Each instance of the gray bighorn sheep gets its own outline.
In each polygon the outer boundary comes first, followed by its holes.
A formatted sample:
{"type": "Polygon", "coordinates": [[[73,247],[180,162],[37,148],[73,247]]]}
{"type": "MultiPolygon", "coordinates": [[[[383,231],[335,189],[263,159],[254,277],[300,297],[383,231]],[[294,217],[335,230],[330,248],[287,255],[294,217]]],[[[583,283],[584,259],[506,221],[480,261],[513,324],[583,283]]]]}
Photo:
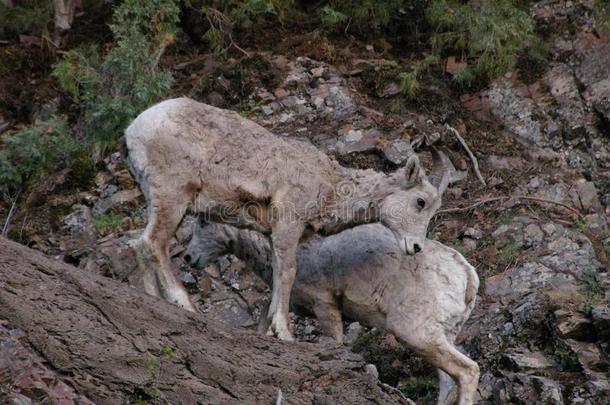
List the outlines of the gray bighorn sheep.
{"type": "MultiPolygon", "coordinates": [[[[438,369],[440,384],[439,403],[450,403],[453,382],[447,374],[456,381],[459,389],[459,404],[472,404],[478,383],[479,371],[477,364],[461,353],[454,346],[455,339],[474,306],[479,282],[476,272],[460,253],[433,240],[426,240],[426,250],[414,256],[405,256],[398,246],[392,233],[380,224],[369,224],[356,227],[328,237],[316,236],[299,245],[297,257],[297,273],[291,297],[292,308],[313,312],[325,333],[342,342],[342,313],[347,317],[392,333],[402,342],[413,348],[438,369]]],[[[268,240],[259,233],[225,225],[200,223],[195,225],[193,237],[183,257],[193,266],[202,268],[216,258],[228,253],[233,253],[270,284],[271,250],[268,240]]]]}
{"type": "Polygon", "coordinates": [[[195,310],[185,290],[172,271],[168,251],[168,243],[188,208],[205,213],[208,219],[262,232],[270,236],[272,247],[273,288],[269,317],[271,321],[268,333],[274,333],[282,340],[293,340],[288,324],[288,309],[289,297],[296,270],[296,251],[299,240],[312,233],[332,234],[359,224],[380,221],[392,231],[403,253],[414,254],[423,249],[427,226],[432,215],[440,207],[442,193],[448,182],[448,172],[438,169],[432,174],[433,183],[429,182],[415,155],[409,158],[405,166],[390,175],[368,170],[346,169],[310,144],[274,135],[262,127],[232,111],[219,109],[187,98],[178,98],[162,102],[142,112],[125,131],[130,165],[148,203],[148,224],[141,238],[132,244],[136,252],[143,279],[143,287],[149,294],[160,296],[189,310],[195,310]]]}

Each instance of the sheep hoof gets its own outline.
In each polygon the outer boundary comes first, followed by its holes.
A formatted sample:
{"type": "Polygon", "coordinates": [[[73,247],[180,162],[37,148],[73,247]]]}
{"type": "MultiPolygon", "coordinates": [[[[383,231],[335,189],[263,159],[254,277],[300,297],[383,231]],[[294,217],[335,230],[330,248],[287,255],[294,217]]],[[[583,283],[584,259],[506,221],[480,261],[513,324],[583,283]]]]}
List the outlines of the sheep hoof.
{"type": "Polygon", "coordinates": [[[197,312],[197,311],[194,305],[190,300],[186,292],[179,290],[170,292],[168,295],[167,300],[172,303],[188,311],[193,312],[197,312]]]}
{"type": "Polygon", "coordinates": [[[295,341],[294,337],[290,331],[282,324],[278,325],[273,320],[267,331],[267,336],[275,336],[283,341],[291,342],[295,341]]]}

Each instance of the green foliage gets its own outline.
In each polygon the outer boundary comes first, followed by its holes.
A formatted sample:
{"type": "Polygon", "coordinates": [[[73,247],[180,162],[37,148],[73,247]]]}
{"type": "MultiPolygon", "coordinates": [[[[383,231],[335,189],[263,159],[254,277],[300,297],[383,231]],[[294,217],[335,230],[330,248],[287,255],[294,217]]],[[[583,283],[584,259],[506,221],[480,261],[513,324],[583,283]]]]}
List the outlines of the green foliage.
{"type": "Polygon", "coordinates": [[[584,221],[579,218],[578,217],[575,221],[574,219],[574,225],[579,232],[585,232],[587,229],[587,225],[584,221]]]}
{"type": "Polygon", "coordinates": [[[166,357],[172,357],[175,355],[175,351],[169,345],[165,344],[162,348],[161,350],[162,354],[166,357]]]}
{"type": "Polygon", "coordinates": [[[488,80],[503,74],[514,66],[521,52],[529,52],[533,58],[540,58],[544,56],[538,45],[539,41],[534,32],[534,21],[525,10],[520,9],[514,0],[480,1],[470,1],[466,3],[455,0],[434,0],[427,10],[428,19],[436,28],[436,32],[431,38],[431,44],[437,54],[455,53],[467,62],[467,66],[454,74],[454,80],[463,86],[470,86],[478,80],[488,80]]]}
{"type": "Polygon", "coordinates": [[[593,6],[593,15],[595,22],[596,30],[601,34],[605,35],[607,39],[610,39],[610,0],[595,0],[593,6]]]}
{"type": "Polygon", "coordinates": [[[597,275],[594,271],[588,271],[583,273],[581,277],[582,287],[583,292],[589,297],[598,297],[603,295],[604,290],[601,284],[597,275]]]}
{"type": "Polygon", "coordinates": [[[136,37],[141,37],[155,44],[163,43],[168,35],[173,35],[179,22],[179,14],[180,12],[178,2],[173,0],[125,0],[116,9],[114,13],[112,22],[110,26],[115,38],[119,43],[125,40],[129,41],[136,37]]]}
{"type": "Polygon", "coordinates": [[[466,250],[464,249],[463,245],[457,242],[455,242],[452,246],[453,250],[454,249],[464,256],[468,255],[467,254],[466,250]]]}
{"type": "Polygon", "coordinates": [[[436,396],[437,388],[436,379],[429,377],[416,377],[410,379],[399,387],[399,389],[408,399],[416,399],[424,402],[433,401],[436,396]]]}
{"type": "Polygon", "coordinates": [[[412,99],[416,96],[420,86],[419,83],[418,78],[423,72],[427,71],[430,67],[439,62],[438,56],[431,54],[424,57],[424,58],[412,64],[408,72],[401,72],[397,77],[397,78],[402,94],[408,98],[412,99]]]}
{"type": "Polygon", "coordinates": [[[357,0],[353,1],[335,0],[331,0],[323,3],[327,3],[319,9],[319,17],[323,27],[331,31],[342,31],[346,29],[348,24],[353,26],[362,32],[367,31],[378,31],[386,27],[390,24],[392,17],[397,15],[403,11],[405,6],[410,1],[400,0],[357,0]]]}
{"type": "Polygon", "coordinates": [[[363,73],[363,83],[374,95],[383,96],[385,89],[391,81],[398,86],[398,92],[408,99],[413,99],[417,94],[420,87],[419,77],[434,64],[438,63],[438,57],[435,55],[428,55],[422,59],[417,61],[406,69],[402,68],[397,62],[391,61],[381,64],[372,66],[363,73]]]}
{"type": "Polygon", "coordinates": [[[286,16],[286,14],[294,5],[294,0],[237,0],[229,1],[230,17],[242,28],[249,28],[256,25],[260,25],[264,20],[266,16],[274,15],[281,23],[286,16]]]}
{"type": "Polygon", "coordinates": [[[232,31],[236,29],[255,29],[271,18],[283,23],[287,13],[294,10],[294,0],[229,0],[216,7],[204,5],[201,10],[208,24],[208,29],[203,35],[202,39],[207,42],[213,52],[219,54],[224,54],[233,43],[232,35],[232,31]]]}
{"type": "Polygon", "coordinates": [[[503,267],[510,265],[514,261],[519,249],[519,245],[515,241],[511,241],[503,246],[499,251],[497,259],[499,265],[503,267]]]}
{"type": "Polygon", "coordinates": [[[80,146],[69,136],[66,123],[62,119],[55,118],[48,122],[35,124],[12,135],[2,137],[0,143],[0,192],[3,196],[16,194],[32,181],[36,181],[52,171],[56,171],[68,167],[82,151],[80,146]]]}
{"type": "Polygon", "coordinates": [[[159,369],[159,366],[155,360],[156,359],[150,358],[147,360],[147,364],[146,366],[148,371],[151,375],[152,377],[156,377],[156,375],[159,369]]]}
{"type": "Polygon", "coordinates": [[[99,50],[93,46],[82,47],[66,52],[62,60],[54,66],[53,75],[58,81],[62,88],[80,104],[84,121],[85,132],[97,152],[101,154],[108,148],[113,148],[125,127],[139,112],[168,95],[172,82],[172,77],[169,71],[159,69],[158,62],[166,46],[172,42],[176,26],[179,20],[179,9],[176,0],[125,0],[115,11],[111,28],[117,43],[105,56],[101,56],[99,50]]]}
{"type": "Polygon", "coordinates": [[[17,35],[23,33],[29,33],[33,35],[41,35],[45,33],[49,24],[52,20],[52,2],[44,0],[23,0],[13,7],[11,9],[0,2],[0,34],[17,35]]]}
{"type": "Polygon", "coordinates": [[[341,12],[336,10],[328,5],[326,5],[319,9],[319,17],[321,22],[324,27],[331,31],[337,31],[344,27],[344,24],[350,19],[347,15],[341,12]]]}
{"type": "MultiPolygon", "coordinates": [[[[75,102],[80,102],[82,98],[91,98],[95,96],[94,91],[101,80],[100,75],[102,61],[96,46],[91,45],[66,51],[63,55],[62,60],[55,65],[52,74],[58,81],[63,90],[67,92],[72,97],[75,102]]],[[[91,100],[85,99],[86,102],[91,100]]]]}
{"type": "Polygon", "coordinates": [[[114,232],[121,231],[123,223],[121,218],[115,215],[111,214],[93,214],[93,225],[96,232],[99,236],[104,236],[114,232]]]}
{"type": "Polygon", "coordinates": [[[578,371],[582,368],[579,361],[577,356],[571,348],[561,339],[555,338],[552,342],[551,348],[552,352],[551,353],[560,370],[565,371],[578,371]]]}

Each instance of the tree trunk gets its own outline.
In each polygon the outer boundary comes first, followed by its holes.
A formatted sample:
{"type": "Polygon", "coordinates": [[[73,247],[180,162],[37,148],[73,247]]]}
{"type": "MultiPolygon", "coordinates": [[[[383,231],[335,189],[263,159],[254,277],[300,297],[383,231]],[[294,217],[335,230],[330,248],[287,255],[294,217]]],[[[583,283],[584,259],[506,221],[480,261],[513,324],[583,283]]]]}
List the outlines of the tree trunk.
{"type": "Polygon", "coordinates": [[[9,326],[25,331],[28,343],[58,372],[64,382],[74,387],[78,393],[98,403],[107,404],[133,403],[142,400],[158,403],[257,403],[276,404],[279,388],[286,403],[407,403],[403,399],[383,386],[373,377],[362,372],[363,363],[360,357],[344,349],[304,343],[290,344],[243,330],[234,329],[202,315],[188,312],[115,281],[92,274],[46,257],[40,253],[0,237],[0,319],[8,320],[9,326]]]}
{"type": "Polygon", "coordinates": [[[77,4],[77,0],[53,0],[54,12],[54,40],[57,46],[61,47],[64,35],[71,29],[74,19],[77,4]]]}

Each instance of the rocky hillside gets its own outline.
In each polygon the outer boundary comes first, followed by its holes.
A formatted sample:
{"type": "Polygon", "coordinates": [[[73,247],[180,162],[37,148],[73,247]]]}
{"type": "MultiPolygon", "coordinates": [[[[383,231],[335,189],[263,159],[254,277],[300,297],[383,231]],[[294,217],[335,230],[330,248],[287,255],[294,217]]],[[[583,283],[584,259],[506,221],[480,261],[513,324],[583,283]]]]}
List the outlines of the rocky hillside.
{"type": "MultiPolygon", "coordinates": [[[[425,81],[419,102],[404,105],[395,82],[383,75],[389,63],[383,44],[355,40],[333,42],[318,34],[298,34],[273,46],[253,46],[243,58],[226,60],[192,49],[179,48],[165,56],[163,64],[179,78],[173,91],[214,105],[233,108],[279,135],[307,139],[346,166],[392,171],[416,151],[429,164],[429,145],[442,146],[448,153],[458,179],[447,191],[442,208],[430,226],[429,235],[462,252],[475,267],[482,281],[476,308],[458,340],[463,350],[480,365],[479,404],[610,404],[610,298],[608,221],[610,214],[610,39],[596,31],[591,1],[544,0],[532,3],[529,11],[549,48],[548,60],[542,67],[523,59],[512,70],[476,91],[458,92],[441,81],[425,81]]],[[[144,201],[126,166],[124,151],[107,153],[94,174],[91,186],[70,193],[70,172],[58,172],[33,191],[13,219],[10,236],[86,271],[129,282],[136,264],[127,242],[138,236],[146,222],[144,201]]],[[[202,313],[237,328],[255,329],[261,309],[269,299],[269,288],[234,257],[228,256],[199,272],[188,267],[182,259],[194,218],[187,215],[173,241],[172,260],[202,313]]],[[[419,403],[432,403],[436,393],[436,373],[391,336],[349,321],[346,325],[346,343],[378,369],[379,379],[419,403]]],[[[20,352],[12,349],[22,333],[0,325],[0,391],[22,404],[35,399],[19,373],[4,371],[20,352]]],[[[294,330],[301,341],[325,344],[315,318],[294,314],[294,330]]],[[[46,94],[38,94],[33,108],[38,116],[65,108],[49,89],[46,94]]],[[[38,392],[51,398],[60,385],[43,384],[49,371],[33,356],[29,366],[41,369],[38,392]]],[[[448,58],[444,61],[444,74],[450,76],[459,62],[448,58]]],[[[11,119],[5,111],[6,124],[0,120],[0,131],[9,131],[11,119]]]]}

